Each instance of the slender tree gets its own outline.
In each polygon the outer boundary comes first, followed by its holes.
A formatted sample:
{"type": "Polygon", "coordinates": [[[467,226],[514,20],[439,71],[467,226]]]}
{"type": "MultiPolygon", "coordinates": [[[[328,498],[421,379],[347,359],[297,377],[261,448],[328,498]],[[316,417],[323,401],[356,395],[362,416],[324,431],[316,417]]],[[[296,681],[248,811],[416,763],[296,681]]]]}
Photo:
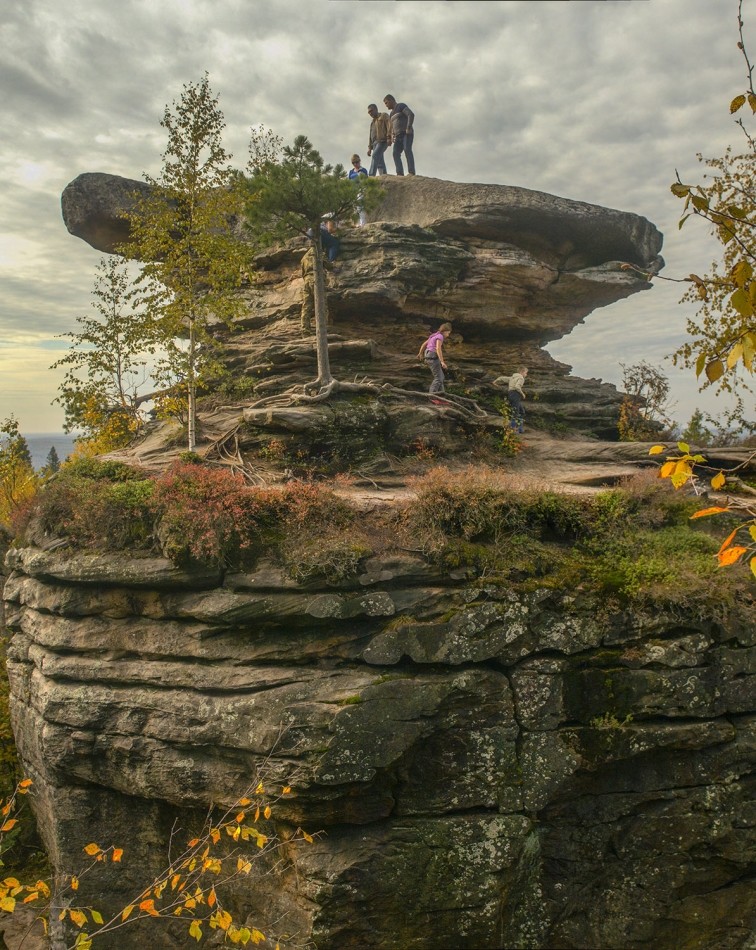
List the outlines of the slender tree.
{"type": "Polygon", "coordinates": [[[66,372],[55,401],[63,406],[65,414],[65,431],[80,430],[97,451],[109,451],[127,444],[139,431],[144,420],[140,407],[147,389],[151,386],[148,364],[161,343],[161,329],[148,311],[135,305],[134,292],[125,262],[110,256],[99,261],[95,278],[92,305],[98,316],[77,318],[80,331],[61,334],[73,341],[70,351],[51,368],[65,367],[66,372]]]}
{"type": "Polygon", "coordinates": [[[206,74],[199,83],[184,85],[181,97],[166,109],[161,124],[167,131],[168,141],[159,178],[144,177],[153,188],[127,215],[130,223],[130,240],[121,250],[126,256],[140,260],[141,273],[137,279],[141,300],[160,328],[166,352],[156,369],[156,382],[179,383],[186,391],[188,446],[191,451],[196,443],[196,388],[219,371],[216,342],[211,329],[218,324],[230,326],[245,306],[238,290],[249,259],[249,250],[233,233],[234,222],[243,209],[241,178],[228,164],[230,157],[221,143],[225,121],[206,74]],[[178,339],[186,340],[186,345],[177,344],[178,339]]]}
{"type": "Polygon", "coordinates": [[[375,180],[361,181],[358,188],[346,178],[343,167],[326,165],[321,155],[304,135],[298,136],[291,146],[282,147],[282,140],[268,130],[258,128],[251,131],[248,189],[247,224],[260,243],[281,241],[298,234],[308,237],[313,247],[314,306],[315,311],[318,378],[307,387],[324,392],[332,391],[335,382],[331,373],[328,351],[324,266],[320,234],[320,227],[325,215],[332,215],[335,219],[348,220],[355,218],[360,203],[369,211],[378,199],[375,180]]]}

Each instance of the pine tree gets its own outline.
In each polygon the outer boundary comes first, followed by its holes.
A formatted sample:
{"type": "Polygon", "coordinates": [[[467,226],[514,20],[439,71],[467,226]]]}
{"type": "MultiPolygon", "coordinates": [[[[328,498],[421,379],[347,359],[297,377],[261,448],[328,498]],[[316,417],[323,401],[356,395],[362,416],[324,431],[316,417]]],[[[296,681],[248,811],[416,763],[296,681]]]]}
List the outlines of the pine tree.
{"type": "Polygon", "coordinates": [[[55,474],[60,468],[61,463],[55,446],[53,445],[47,455],[45,465],[43,469],[44,474],[49,475],[55,474]]]}
{"type": "Polygon", "coordinates": [[[267,129],[254,130],[251,138],[248,189],[247,223],[259,242],[271,242],[284,240],[298,234],[308,236],[313,248],[314,301],[318,366],[318,379],[309,386],[323,391],[334,385],[328,354],[326,301],[322,246],[320,240],[320,226],[325,215],[348,220],[356,216],[358,204],[369,210],[378,200],[375,180],[361,181],[359,190],[347,179],[343,167],[326,165],[321,155],[304,135],[297,136],[292,145],[281,148],[281,140],[267,129]]]}
{"type": "Polygon", "coordinates": [[[131,240],[121,249],[124,254],[140,261],[141,272],[137,280],[141,290],[141,300],[160,328],[165,356],[157,363],[156,382],[180,387],[186,391],[188,446],[191,451],[196,443],[196,401],[197,387],[222,371],[217,355],[218,346],[209,329],[216,321],[229,326],[242,311],[245,303],[237,292],[249,260],[249,249],[232,234],[232,223],[244,207],[239,175],[227,164],[231,156],[223,147],[221,137],[226,123],[206,74],[198,84],[185,84],[180,99],[165,109],[162,125],[168,132],[168,141],[159,178],[145,176],[152,189],[128,214],[131,240]],[[179,338],[189,341],[186,348],[177,342],[179,338]]]}

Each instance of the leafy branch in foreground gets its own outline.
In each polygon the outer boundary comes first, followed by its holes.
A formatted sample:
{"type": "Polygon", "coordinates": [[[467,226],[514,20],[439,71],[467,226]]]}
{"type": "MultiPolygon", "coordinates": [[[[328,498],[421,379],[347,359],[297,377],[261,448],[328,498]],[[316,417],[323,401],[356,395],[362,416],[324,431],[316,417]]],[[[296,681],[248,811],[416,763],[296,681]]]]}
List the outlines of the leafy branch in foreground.
{"type": "MultiPolygon", "coordinates": [[[[91,862],[78,873],[67,878],[55,893],[45,881],[26,886],[13,876],[0,881],[0,911],[13,914],[19,903],[28,904],[43,898],[49,902],[39,918],[48,932],[47,915],[53,915],[63,924],[78,930],[67,950],[89,950],[98,937],[147,919],[185,919],[188,935],[199,942],[203,936],[203,925],[222,933],[224,942],[245,946],[266,941],[266,935],[254,926],[238,925],[223,901],[223,887],[241,875],[250,875],[256,858],[276,850],[282,843],[268,827],[276,801],[291,794],[291,786],[285,785],[272,796],[262,781],[257,781],[218,817],[211,808],[200,832],[183,846],[179,854],[173,855],[173,846],[179,830],[175,826],[172,832],[168,866],[125,906],[107,920],[95,907],[76,904],[76,900],[83,878],[107,862],[120,863],[125,850],[112,846],[104,849],[92,841],[82,849],[91,862]]],[[[3,821],[0,827],[0,854],[6,836],[16,826],[18,819],[14,817],[18,796],[27,794],[32,784],[31,779],[23,779],[0,809],[3,821]]],[[[313,842],[311,835],[299,828],[287,840],[313,842]]]]}
{"type": "MultiPolygon", "coordinates": [[[[720,566],[728,566],[747,559],[751,570],[756,577],[756,499],[728,496],[726,505],[709,506],[694,513],[690,519],[697,519],[727,513],[733,514],[744,519],[729,534],[722,543],[716,555],[720,566]]],[[[689,445],[684,442],[677,442],[678,455],[668,455],[659,472],[661,478],[669,479],[675,489],[679,489],[690,484],[698,495],[702,492],[704,480],[702,476],[707,469],[705,456],[692,452],[689,445]]],[[[720,491],[727,486],[728,481],[740,482],[735,473],[752,463],[756,456],[756,451],[749,458],[730,469],[721,469],[708,479],[712,490],[720,491]]],[[[649,451],[649,455],[657,455],[667,451],[664,445],[654,445],[649,451]]]]}

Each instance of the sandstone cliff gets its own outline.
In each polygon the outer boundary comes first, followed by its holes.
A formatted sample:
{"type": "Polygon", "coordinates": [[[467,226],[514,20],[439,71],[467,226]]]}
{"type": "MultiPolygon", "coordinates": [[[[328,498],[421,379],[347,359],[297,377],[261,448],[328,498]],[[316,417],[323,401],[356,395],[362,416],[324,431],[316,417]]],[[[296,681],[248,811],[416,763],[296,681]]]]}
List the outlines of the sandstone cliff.
{"type": "MultiPolygon", "coordinates": [[[[256,873],[236,880],[225,902],[239,921],[292,936],[288,945],[324,948],[748,947],[756,904],[753,889],[754,629],[752,612],[648,604],[647,608],[589,594],[475,578],[468,569],[444,570],[418,555],[396,552],[366,559],[356,577],[337,584],[299,584],[270,564],[244,574],[186,573],[162,559],[24,549],[11,551],[5,597],[13,639],[9,656],[15,730],[24,764],[37,784],[40,826],[58,873],[73,873],[80,867],[82,841],[126,846],[124,864],[82,886],[81,900],[115,913],[163,866],[174,828],[188,829],[211,804],[231,805],[262,770],[271,784],[295,781],[294,797],[276,804],[275,829],[285,842],[297,825],[323,833],[310,845],[291,841],[271,866],[255,863],[256,873]]],[[[177,933],[148,921],[147,930],[122,930],[100,944],[105,947],[187,947],[186,925],[177,933]]]]}

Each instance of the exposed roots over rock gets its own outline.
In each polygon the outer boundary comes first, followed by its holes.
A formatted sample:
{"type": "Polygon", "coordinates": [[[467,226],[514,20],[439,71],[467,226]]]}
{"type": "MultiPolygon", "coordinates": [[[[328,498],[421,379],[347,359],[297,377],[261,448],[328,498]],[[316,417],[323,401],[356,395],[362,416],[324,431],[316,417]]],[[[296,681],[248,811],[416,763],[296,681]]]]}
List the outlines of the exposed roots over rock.
{"type": "Polygon", "coordinates": [[[267,484],[266,479],[257,471],[251,468],[245,461],[240,451],[238,435],[239,423],[223,434],[211,444],[204,454],[204,461],[231,469],[234,473],[242,476],[250,485],[263,486],[267,484]]]}
{"type": "Polygon", "coordinates": [[[379,396],[394,395],[415,403],[432,403],[453,410],[452,414],[461,421],[480,422],[489,416],[474,400],[450,394],[433,394],[398,388],[388,383],[380,384],[368,381],[356,382],[348,382],[332,379],[324,385],[321,380],[316,380],[303,386],[293,386],[278,394],[262,398],[250,404],[248,409],[257,409],[271,407],[280,408],[321,403],[338,393],[379,396]]]}

